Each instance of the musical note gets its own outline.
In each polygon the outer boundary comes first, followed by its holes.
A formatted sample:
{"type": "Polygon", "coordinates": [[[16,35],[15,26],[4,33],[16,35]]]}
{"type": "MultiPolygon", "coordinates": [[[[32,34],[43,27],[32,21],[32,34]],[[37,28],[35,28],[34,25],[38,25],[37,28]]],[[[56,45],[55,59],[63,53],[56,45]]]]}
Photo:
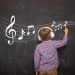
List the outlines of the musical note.
{"type": "Polygon", "coordinates": [[[57,31],[58,25],[57,27],[56,25],[54,30],[57,31]]]}
{"type": "Polygon", "coordinates": [[[62,24],[58,24],[58,30],[61,29],[62,29],[62,24]]]}
{"type": "Polygon", "coordinates": [[[18,39],[18,40],[22,40],[23,39],[23,35],[25,35],[26,34],[22,28],[21,35],[18,39]]]}
{"type": "Polygon", "coordinates": [[[55,26],[55,31],[60,30],[58,29],[62,29],[63,25],[62,27],[62,24],[57,24],[59,25],[55,26]]]}
{"type": "Polygon", "coordinates": [[[64,25],[66,28],[67,23],[68,25],[68,20],[67,22],[66,20],[64,25]]]}
{"type": "Polygon", "coordinates": [[[33,33],[32,31],[33,35],[35,32],[34,25],[30,25],[29,27],[28,25],[28,30],[27,35],[30,35],[30,29],[33,29],[33,33]]]}
{"type": "Polygon", "coordinates": [[[53,20],[53,24],[50,26],[52,27],[57,23],[53,20]]]}
{"type": "Polygon", "coordinates": [[[12,30],[12,27],[15,23],[15,17],[14,14],[11,18],[10,23],[12,23],[8,25],[10,26],[6,27],[5,34],[7,37],[12,39],[12,41],[8,40],[8,44],[11,45],[12,45],[14,41],[14,37],[16,36],[16,32],[13,28],[12,30]]]}

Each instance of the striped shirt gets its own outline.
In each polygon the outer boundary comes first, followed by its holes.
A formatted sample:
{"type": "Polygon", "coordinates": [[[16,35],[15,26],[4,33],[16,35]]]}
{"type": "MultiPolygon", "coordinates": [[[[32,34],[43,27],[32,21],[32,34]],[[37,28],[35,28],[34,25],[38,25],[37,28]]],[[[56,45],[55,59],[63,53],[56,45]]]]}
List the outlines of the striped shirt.
{"type": "Polygon", "coordinates": [[[67,37],[65,37],[61,40],[53,40],[43,41],[39,44],[37,45],[34,53],[34,60],[35,70],[38,71],[46,71],[52,69],[53,67],[57,68],[59,64],[58,57],[57,48],[61,47],[67,44],[67,37]]]}

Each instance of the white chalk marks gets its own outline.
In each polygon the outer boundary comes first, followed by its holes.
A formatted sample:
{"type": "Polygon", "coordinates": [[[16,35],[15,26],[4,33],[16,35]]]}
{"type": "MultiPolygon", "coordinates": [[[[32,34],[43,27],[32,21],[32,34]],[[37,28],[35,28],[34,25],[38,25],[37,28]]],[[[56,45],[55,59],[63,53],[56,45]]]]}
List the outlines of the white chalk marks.
{"type": "MultiPolygon", "coordinates": [[[[36,36],[37,35],[37,32],[39,28],[45,26],[51,27],[53,29],[53,31],[56,31],[62,29],[63,27],[66,27],[68,23],[68,21],[65,21],[63,25],[62,23],[57,24],[54,20],[53,23],[50,24],[40,25],[34,27],[34,25],[30,25],[26,27],[25,25],[24,27],[21,28],[19,28],[20,30],[14,29],[14,25],[17,25],[17,24],[15,24],[15,16],[13,15],[13,16],[12,15],[10,20],[10,24],[6,27],[6,29],[5,29],[5,34],[7,38],[11,40],[7,40],[9,45],[12,45],[15,42],[14,39],[16,39],[16,36],[17,36],[17,31],[21,33],[19,34],[17,39],[19,41],[22,40],[24,37],[26,38],[26,37],[30,39],[32,39],[31,35],[36,36]],[[27,30],[26,32],[25,30],[27,30]],[[34,35],[34,34],[36,34],[34,35]],[[28,37],[27,36],[28,36],[28,37]]],[[[22,26],[22,25],[19,25],[22,26]]],[[[34,38],[35,38],[35,37],[34,38]]],[[[27,40],[26,41],[27,41],[27,40]]]]}
{"type": "Polygon", "coordinates": [[[15,23],[15,18],[14,14],[11,18],[9,26],[7,27],[5,31],[5,35],[9,38],[11,38],[11,42],[10,40],[8,40],[8,44],[12,45],[14,41],[15,35],[16,37],[16,32],[12,27],[15,23]]]}
{"type": "Polygon", "coordinates": [[[31,31],[30,33],[30,29],[33,29],[32,33],[35,34],[35,30],[34,25],[30,25],[29,27],[28,25],[28,30],[27,35],[30,35],[31,31]]]}
{"type": "Polygon", "coordinates": [[[21,31],[21,35],[18,39],[18,40],[22,40],[23,38],[24,35],[25,37],[26,32],[24,32],[23,28],[21,31]]]}

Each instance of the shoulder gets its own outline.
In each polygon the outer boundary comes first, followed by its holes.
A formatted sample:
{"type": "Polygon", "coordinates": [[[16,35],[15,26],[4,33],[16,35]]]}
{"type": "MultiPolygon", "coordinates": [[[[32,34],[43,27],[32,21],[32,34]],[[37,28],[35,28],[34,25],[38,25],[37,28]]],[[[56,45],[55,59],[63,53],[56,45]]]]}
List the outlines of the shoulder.
{"type": "Polygon", "coordinates": [[[42,44],[38,44],[36,47],[36,49],[39,49],[41,45],[42,44]]]}
{"type": "Polygon", "coordinates": [[[35,53],[39,53],[40,51],[40,45],[38,45],[40,44],[36,45],[35,53]]]}
{"type": "Polygon", "coordinates": [[[49,40],[48,42],[52,44],[56,42],[58,40],[49,40]]]}
{"type": "Polygon", "coordinates": [[[42,43],[41,43],[36,46],[36,50],[41,50],[42,48],[42,43]]]}
{"type": "Polygon", "coordinates": [[[61,40],[53,40],[52,39],[51,44],[54,45],[61,40]]]}

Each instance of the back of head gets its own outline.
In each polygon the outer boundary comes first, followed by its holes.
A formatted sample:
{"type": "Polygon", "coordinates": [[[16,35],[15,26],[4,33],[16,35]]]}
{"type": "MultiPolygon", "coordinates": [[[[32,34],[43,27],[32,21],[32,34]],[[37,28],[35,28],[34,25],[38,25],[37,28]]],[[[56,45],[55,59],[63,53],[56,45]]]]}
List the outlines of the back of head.
{"type": "Polygon", "coordinates": [[[41,36],[42,41],[45,41],[50,39],[50,32],[51,32],[49,28],[42,28],[39,32],[40,38],[41,36]]]}

